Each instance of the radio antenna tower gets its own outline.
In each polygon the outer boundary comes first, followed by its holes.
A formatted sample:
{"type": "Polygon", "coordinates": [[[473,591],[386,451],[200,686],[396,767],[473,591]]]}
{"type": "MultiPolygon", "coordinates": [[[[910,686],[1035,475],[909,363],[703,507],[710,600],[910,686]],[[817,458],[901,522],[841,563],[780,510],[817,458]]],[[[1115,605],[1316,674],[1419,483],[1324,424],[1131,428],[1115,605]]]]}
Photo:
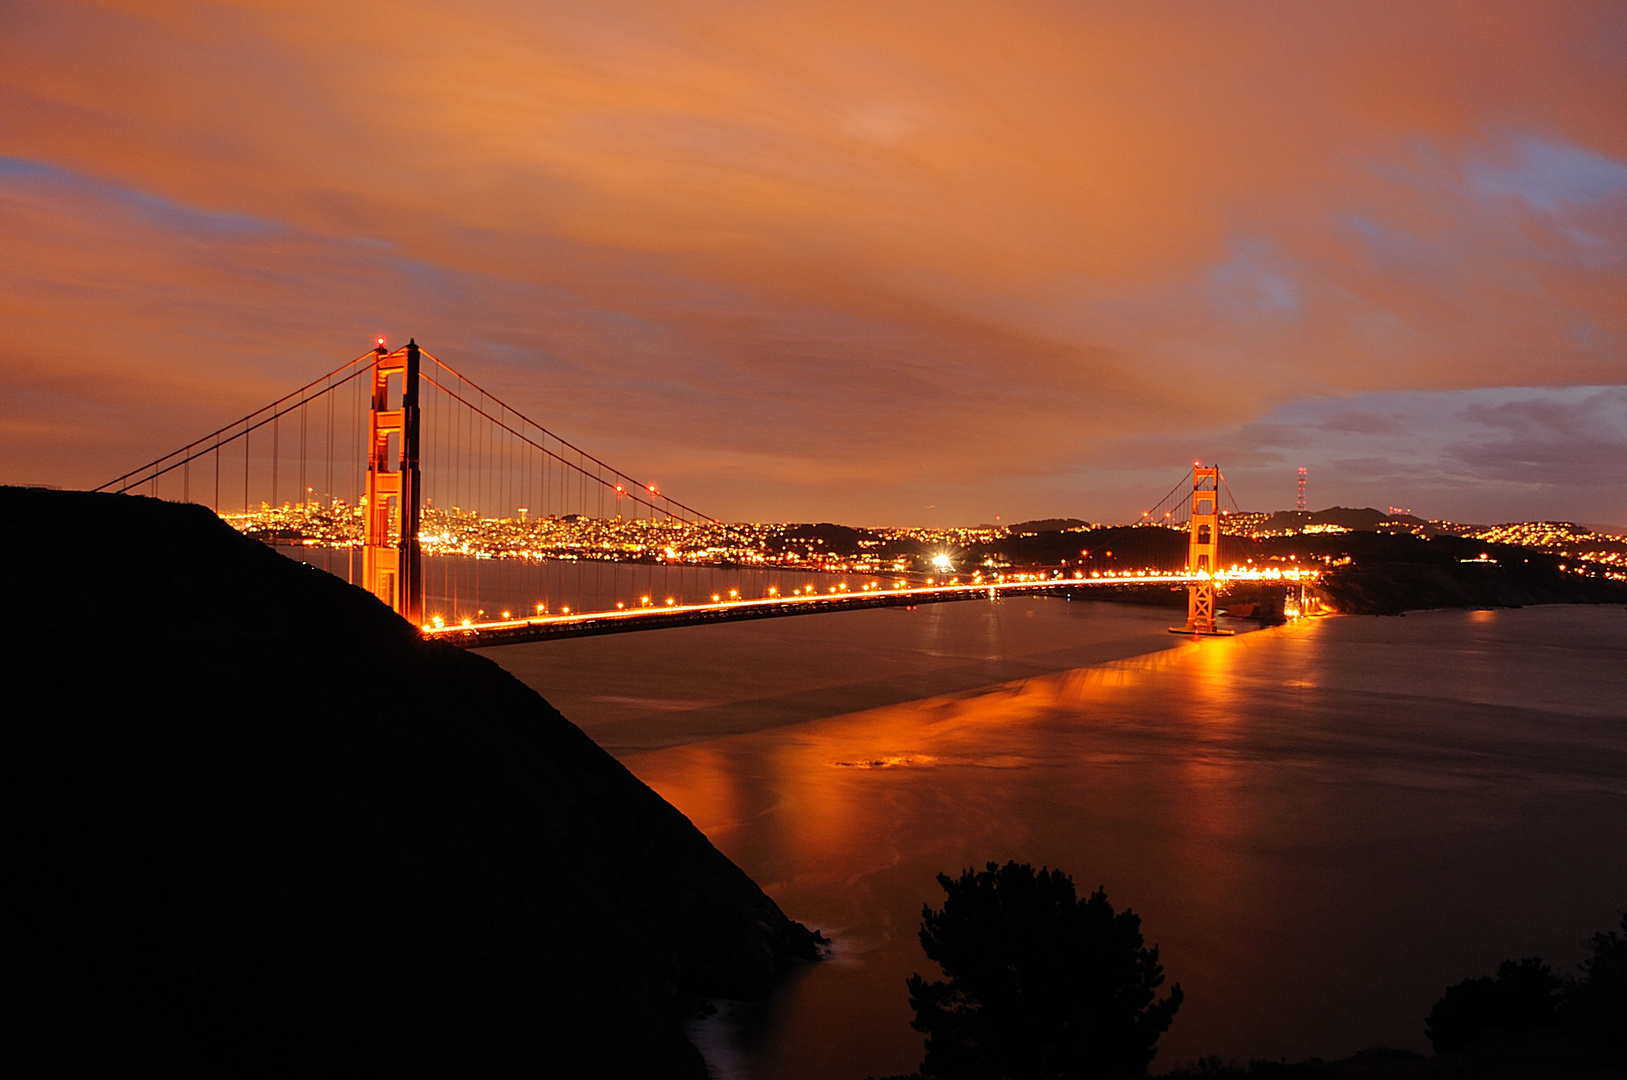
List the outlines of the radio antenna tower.
{"type": "Polygon", "coordinates": [[[1302,466],[1298,468],[1297,485],[1297,512],[1305,513],[1307,508],[1306,498],[1307,468],[1302,466]]]}

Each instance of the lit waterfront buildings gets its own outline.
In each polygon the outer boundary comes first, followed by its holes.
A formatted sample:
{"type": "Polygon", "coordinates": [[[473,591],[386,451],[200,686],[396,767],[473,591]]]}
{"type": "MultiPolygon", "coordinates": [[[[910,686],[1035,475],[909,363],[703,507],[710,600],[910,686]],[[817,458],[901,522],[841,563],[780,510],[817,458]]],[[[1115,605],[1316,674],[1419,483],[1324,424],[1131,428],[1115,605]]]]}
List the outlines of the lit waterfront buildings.
{"type": "MultiPolygon", "coordinates": [[[[873,533],[861,530],[842,530],[855,536],[851,546],[834,544],[817,534],[822,527],[753,523],[688,522],[675,518],[596,518],[587,515],[487,517],[457,508],[423,508],[419,538],[424,554],[499,559],[503,558],[653,562],[674,564],[756,566],[852,573],[905,573],[915,569],[915,552],[898,550],[900,541],[935,542],[947,545],[993,534],[992,530],[895,530],[873,533]]],[[[362,508],[339,500],[261,506],[257,511],[221,515],[235,529],[264,540],[282,544],[349,548],[363,543],[362,508]]]]}
{"type": "Polygon", "coordinates": [[[1580,562],[1602,564],[1616,571],[1627,571],[1627,537],[1593,531],[1570,522],[1525,522],[1500,525],[1470,533],[1473,538],[1495,543],[1536,548],[1580,562]]]}
{"type": "MultiPolygon", "coordinates": [[[[419,539],[424,554],[489,558],[529,558],[637,560],[648,559],[695,563],[764,563],[765,545],[761,526],[732,526],[714,522],[690,523],[675,519],[592,518],[586,515],[487,517],[454,506],[450,511],[426,506],[422,511],[419,539]]],[[[268,506],[247,514],[223,514],[223,519],[242,532],[275,542],[341,548],[361,545],[363,537],[362,507],[335,499],[330,503],[311,502],[268,506]]]]}
{"type": "Polygon", "coordinates": [[[1221,515],[1220,530],[1223,535],[1256,537],[1271,534],[1264,531],[1273,515],[1261,512],[1240,512],[1221,515]]]}
{"type": "Polygon", "coordinates": [[[875,535],[883,540],[905,540],[924,545],[953,548],[966,548],[999,541],[1011,535],[1011,529],[1001,526],[985,526],[971,527],[929,528],[884,528],[875,530],[875,535]]]}
{"type": "MultiPolygon", "coordinates": [[[[419,541],[425,554],[495,559],[595,560],[717,566],[753,566],[863,574],[939,573],[972,548],[985,552],[1019,536],[1006,526],[856,529],[841,526],[687,521],[674,518],[597,518],[585,515],[488,517],[458,508],[424,507],[419,541]]],[[[1449,522],[1401,518],[1378,520],[1366,527],[1373,531],[1408,533],[1422,537],[1448,535],[1538,549],[1575,560],[1627,572],[1627,537],[1594,532],[1569,522],[1526,522],[1486,528],[1449,522]]],[[[345,548],[362,544],[362,508],[342,500],[312,501],[221,515],[238,530],[274,543],[345,548]]],[[[1363,526],[1311,521],[1320,514],[1234,513],[1222,519],[1223,532],[1255,540],[1359,531],[1363,526]]],[[[1161,523],[1138,522],[1141,527],[1179,528],[1161,523]]],[[[993,558],[982,561],[989,569],[1005,563],[993,558]]]]}

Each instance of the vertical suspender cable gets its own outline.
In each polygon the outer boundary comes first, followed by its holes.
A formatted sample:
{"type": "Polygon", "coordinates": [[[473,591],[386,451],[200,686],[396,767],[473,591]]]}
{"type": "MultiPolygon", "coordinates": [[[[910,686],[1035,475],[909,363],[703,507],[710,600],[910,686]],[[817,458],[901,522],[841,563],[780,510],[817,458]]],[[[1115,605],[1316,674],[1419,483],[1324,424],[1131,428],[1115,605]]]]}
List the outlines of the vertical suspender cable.
{"type": "MultiPolygon", "coordinates": [[[[455,478],[450,468],[453,459],[452,436],[452,425],[448,419],[449,402],[445,400],[444,394],[438,394],[439,406],[439,415],[437,423],[437,435],[442,456],[442,465],[439,486],[442,500],[441,517],[443,532],[449,533],[455,525],[449,515],[454,502],[455,478]]],[[[442,603],[446,606],[448,620],[455,619],[456,606],[452,598],[452,580],[450,571],[452,558],[450,544],[442,543],[441,561],[443,569],[443,584],[442,603]]]]}
{"type": "MultiPolygon", "coordinates": [[[[476,489],[474,493],[474,501],[478,502],[486,486],[485,454],[484,450],[487,431],[484,419],[480,417],[481,431],[476,440],[478,467],[476,477],[476,489]]],[[[478,614],[483,597],[481,591],[481,565],[478,549],[473,555],[474,581],[474,592],[472,603],[478,614]]]]}
{"type": "Polygon", "coordinates": [[[334,541],[332,488],[333,422],[333,386],[330,378],[330,384],[324,393],[326,400],[326,441],[323,508],[322,521],[329,536],[323,545],[325,571],[331,573],[332,546],[334,541]]]}
{"type": "Polygon", "coordinates": [[[326,505],[331,511],[333,492],[333,447],[334,410],[333,393],[325,393],[327,409],[327,436],[326,440],[324,496],[326,505]]]}
{"type": "MultiPolygon", "coordinates": [[[[350,457],[351,471],[350,506],[356,510],[360,510],[360,496],[357,469],[357,447],[360,422],[360,392],[361,378],[353,380],[353,407],[350,427],[352,444],[350,457]]],[[[356,518],[353,513],[351,522],[347,523],[347,581],[354,584],[355,575],[354,566],[356,552],[354,539],[351,535],[351,526],[355,524],[356,518]]]]}
{"type": "MultiPolygon", "coordinates": [[[[593,602],[605,610],[609,605],[609,601],[604,593],[603,580],[604,552],[600,551],[596,560],[595,594],[593,602]]],[[[603,482],[596,466],[595,479],[599,481],[598,488],[598,510],[597,519],[594,529],[598,542],[602,547],[605,527],[603,500],[604,491],[603,482]]]]}

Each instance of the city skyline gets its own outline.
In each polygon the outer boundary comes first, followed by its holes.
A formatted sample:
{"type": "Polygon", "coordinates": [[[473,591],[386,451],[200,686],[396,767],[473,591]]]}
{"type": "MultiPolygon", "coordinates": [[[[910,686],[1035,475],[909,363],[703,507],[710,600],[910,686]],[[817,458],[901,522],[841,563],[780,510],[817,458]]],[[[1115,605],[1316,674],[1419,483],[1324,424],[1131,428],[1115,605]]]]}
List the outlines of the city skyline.
{"type": "MultiPolygon", "coordinates": [[[[1051,532],[1084,535],[1147,527],[1188,535],[1187,521],[1141,520],[1114,523],[1051,519],[1016,523],[945,527],[854,527],[831,523],[687,521],[676,517],[635,517],[581,513],[530,515],[527,507],[508,513],[484,513],[468,508],[424,506],[419,542],[423,554],[536,561],[566,559],[742,566],[763,565],[860,574],[970,570],[960,557],[967,551],[994,548],[1004,541],[1051,532]]],[[[1575,559],[1579,567],[1627,567],[1627,538],[1564,522],[1469,523],[1419,519],[1397,507],[1385,518],[1337,508],[1307,511],[1222,511],[1221,530],[1224,535],[1260,540],[1369,531],[1425,537],[1448,536],[1544,550],[1575,559]]],[[[291,549],[306,545],[337,550],[361,546],[365,534],[363,506],[338,498],[311,497],[239,511],[220,509],[222,519],[241,532],[291,549]]],[[[974,566],[1002,569],[1010,564],[1002,559],[974,566]]],[[[391,529],[400,527],[392,512],[391,529]]]]}
{"type": "Polygon", "coordinates": [[[384,336],[421,341],[569,437],[722,518],[937,526],[1058,516],[1128,521],[1194,457],[1221,462],[1243,502],[1261,509],[1292,507],[1295,468],[1309,467],[1313,505],[1410,506],[1421,516],[1487,523],[1562,519],[1621,531],[1627,524],[1627,310],[1627,128],[1621,122],[1627,18],[1612,4],[1372,6],[1348,15],[1279,4],[1151,9],[1128,5],[928,6],[561,4],[542,10],[490,3],[359,6],[198,4],[154,13],[123,4],[13,4],[0,17],[0,292],[1,482],[93,486],[262,404],[384,336]]]}

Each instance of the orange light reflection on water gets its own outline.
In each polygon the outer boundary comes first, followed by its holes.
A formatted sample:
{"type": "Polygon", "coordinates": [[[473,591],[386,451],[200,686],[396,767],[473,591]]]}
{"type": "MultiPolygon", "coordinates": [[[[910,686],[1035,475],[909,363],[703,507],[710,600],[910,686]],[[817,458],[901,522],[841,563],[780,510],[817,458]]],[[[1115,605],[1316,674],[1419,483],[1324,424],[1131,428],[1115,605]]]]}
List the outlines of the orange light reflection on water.
{"type": "Polygon", "coordinates": [[[916,938],[922,904],[942,901],[933,876],[1008,858],[1067,870],[1082,891],[1103,885],[1116,906],[1133,908],[1188,1000],[1160,1051],[1156,1069],[1206,1053],[1301,1058],[1382,1043],[1420,1049],[1420,1015],[1484,942],[1485,924],[1525,933],[1533,903],[1604,905],[1621,831],[1607,814],[1620,782],[1597,748],[1619,746],[1619,696],[1597,674],[1596,649],[1620,647],[1620,626],[1589,611],[1436,614],[1399,620],[1311,619],[1238,637],[1184,641],[1156,654],[626,757],[627,764],[695,821],[792,916],[829,934],[837,953],[784,988],[761,1026],[738,1043],[754,1074],[795,1080],[908,1072],[920,1063],[920,1035],[910,1030],[905,977],[930,970],[916,938]],[[1530,687],[1558,723],[1531,724],[1530,687]],[[1578,801],[1603,823],[1577,827],[1578,801]],[[1528,873],[1508,874],[1510,850],[1528,873]],[[1570,646],[1558,631],[1591,635],[1570,646]]]}
{"type": "Polygon", "coordinates": [[[689,817],[791,913],[837,939],[839,963],[786,991],[803,1004],[785,1007],[805,1023],[814,1016],[838,1029],[875,1028],[857,1043],[899,1046],[897,1062],[854,1059],[855,1073],[913,1068],[919,1038],[909,1033],[902,977],[924,965],[914,938],[921,903],[937,899],[934,875],[1005,857],[1057,866],[1076,874],[1081,890],[1108,882],[1112,899],[1144,914],[1195,905],[1209,912],[1182,918],[1222,922],[1248,901],[1249,859],[1237,860],[1241,767],[1229,745],[1236,704],[1229,683],[1233,658],[1247,637],[1199,640],[1135,658],[779,728],[630,755],[625,764],[689,817]],[[1199,751],[1163,754],[1160,726],[1174,703],[1199,751]],[[896,971],[899,986],[860,977],[865,968],[896,971]],[[1153,867],[1146,857],[1155,833],[1166,849],[1153,867]]]}
{"type": "Polygon", "coordinates": [[[951,822],[965,836],[1020,818],[1006,811],[1036,785],[1058,789],[1051,797],[1064,804],[1077,803],[1078,770],[1108,768],[1127,759],[1123,747],[1101,734],[1136,734],[1146,710],[1137,703],[1174,694],[1185,695],[1196,721],[1216,729],[1214,752],[1181,764],[1182,783],[1201,796],[1188,805],[1199,832],[1224,831],[1231,812],[1226,792],[1236,770],[1224,749],[1224,728],[1233,720],[1228,658],[1244,639],[1209,639],[1114,663],[894,705],[788,727],[630,755],[625,763],[727,851],[749,830],[753,859],[762,860],[772,880],[837,870],[860,852],[884,852],[928,821],[951,822]]]}

